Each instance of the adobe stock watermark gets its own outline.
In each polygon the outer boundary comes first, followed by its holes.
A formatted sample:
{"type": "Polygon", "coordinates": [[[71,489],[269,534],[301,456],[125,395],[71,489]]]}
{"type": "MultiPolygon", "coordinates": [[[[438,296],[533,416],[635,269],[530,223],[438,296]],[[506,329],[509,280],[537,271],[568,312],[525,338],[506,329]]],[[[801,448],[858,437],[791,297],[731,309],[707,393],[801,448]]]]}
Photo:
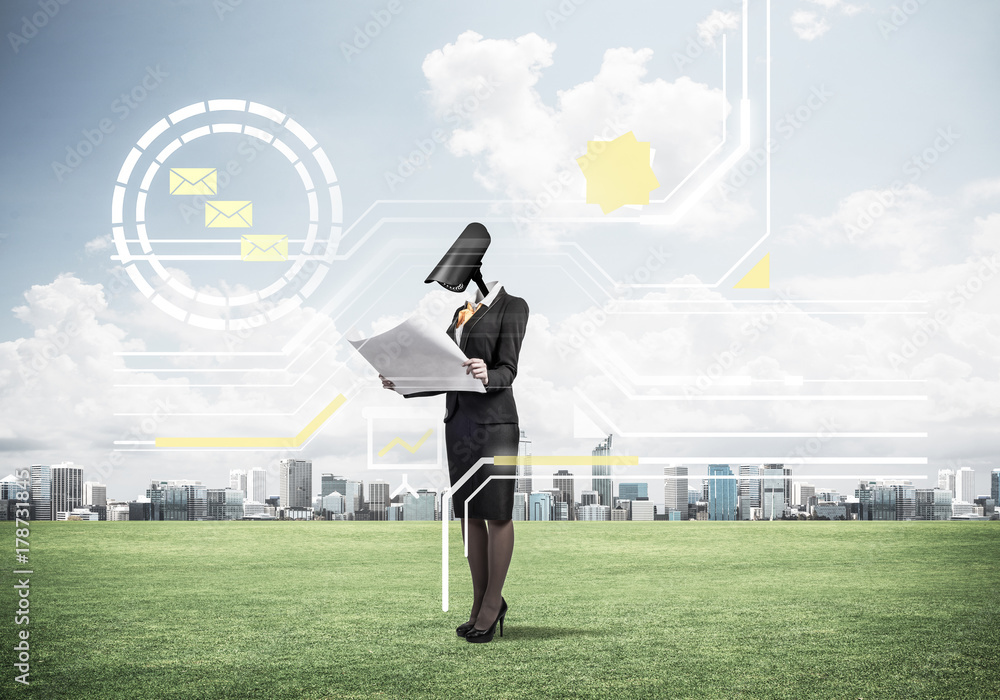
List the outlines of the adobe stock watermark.
{"type": "MultiPolygon", "coordinates": [[[[398,187],[413,175],[428,164],[432,155],[447,141],[449,134],[441,127],[433,130],[429,136],[414,141],[414,149],[404,156],[399,157],[395,171],[385,171],[383,176],[390,191],[394,193],[398,187]]],[[[463,121],[468,119],[486,103],[496,92],[500,82],[492,77],[480,77],[472,93],[461,101],[453,104],[444,112],[442,117],[453,129],[458,127],[463,121]]]]}
{"type": "Polygon", "coordinates": [[[781,301],[778,305],[767,307],[742,325],[740,331],[741,339],[732,341],[727,349],[711,354],[711,361],[697,376],[694,384],[685,385],[683,395],[689,399],[703,395],[706,390],[716,385],[721,378],[734,367],[737,360],[765,334],[769,332],[776,324],[779,316],[779,311],[795,308],[792,293],[787,290],[776,289],[775,292],[781,301]]]}
{"type": "Polygon", "coordinates": [[[552,204],[559,201],[573,183],[573,178],[580,172],[585,172],[586,168],[606,150],[606,144],[625,131],[624,127],[612,118],[605,119],[603,128],[595,139],[593,148],[588,147],[583,163],[561,169],[556,175],[542,184],[541,191],[526,203],[515,207],[511,218],[519,233],[527,233],[530,226],[538,220],[546,209],[552,204]]]}
{"type": "Polygon", "coordinates": [[[984,289],[1000,270],[1000,254],[994,254],[980,258],[973,274],[962,283],[951,289],[946,298],[946,305],[940,307],[917,322],[909,336],[903,340],[897,351],[887,353],[887,359],[893,369],[899,370],[913,360],[930,342],[935,337],[942,333],[954,320],[958,312],[984,289]]]}
{"type": "Polygon", "coordinates": [[[879,19],[876,25],[883,39],[888,39],[888,37],[898,31],[926,4],[928,0],[903,0],[901,4],[891,6],[888,20],[886,19],[879,19]]]}
{"type": "Polygon", "coordinates": [[[7,37],[15,54],[19,53],[20,49],[31,41],[57,15],[62,7],[68,4],[71,0],[39,0],[37,4],[40,9],[29,16],[23,16],[21,25],[18,32],[8,32],[7,37]]]}
{"type": "Polygon", "coordinates": [[[579,7],[585,4],[587,0],[561,0],[555,8],[546,10],[545,17],[551,29],[556,29],[558,25],[568,21],[571,16],[576,12],[579,7]]]}
{"type": "Polygon", "coordinates": [[[243,0],[213,0],[213,8],[215,11],[220,22],[224,22],[227,14],[234,12],[238,6],[242,5],[243,0]]]}
{"type": "MultiPolygon", "coordinates": [[[[809,96],[793,110],[788,111],[774,122],[774,128],[785,144],[822,109],[835,94],[824,85],[811,87],[809,96]]],[[[782,143],[772,137],[763,145],[750,150],[730,172],[729,177],[718,185],[718,192],[727,195],[732,194],[742,187],[766,165],[768,153],[773,155],[781,150],[782,143]]]]}
{"type": "Polygon", "coordinates": [[[569,330],[568,338],[558,344],[556,350],[561,360],[565,360],[589,345],[607,323],[610,315],[614,312],[614,305],[633,296],[635,288],[630,285],[647,283],[652,277],[654,272],[662,268],[669,259],[669,255],[661,245],[647,248],[647,254],[643,262],[632,270],[617,287],[625,287],[622,296],[609,299],[599,308],[588,308],[581,319],[569,330]]]}
{"type": "Polygon", "coordinates": [[[950,127],[937,129],[937,136],[930,145],[904,162],[901,169],[906,178],[894,180],[887,189],[875,192],[874,199],[856,217],[854,222],[845,224],[844,231],[849,241],[854,241],[869,230],[897,201],[902,194],[906,184],[914,184],[939,161],[944,154],[951,150],[961,137],[950,127]]]}
{"type": "Polygon", "coordinates": [[[722,35],[726,31],[738,27],[740,23],[739,16],[734,12],[728,12],[716,10],[709,15],[704,21],[698,24],[697,35],[689,37],[682,52],[674,51],[672,57],[676,68],[680,70],[693,63],[705,53],[705,51],[716,47],[716,36],[722,35]]]}
{"type": "Polygon", "coordinates": [[[359,56],[393,21],[395,17],[401,13],[403,8],[401,0],[390,0],[384,8],[371,11],[372,20],[368,21],[363,25],[355,25],[351,42],[341,41],[340,49],[347,63],[351,63],[355,57],[359,56]]]}
{"type": "MultiPolygon", "coordinates": [[[[242,137],[236,147],[236,154],[240,157],[230,159],[221,167],[217,168],[217,194],[208,196],[201,194],[190,197],[180,197],[177,206],[185,224],[190,224],[192,220],[199,220],[204,214],[205,205],[208,200],[216,198],[244,173],[245,167],[254,162],[261,153],[268,149],[275,138],[284,136],[289,133],[286,126],[270,122],[259,130],[272,137],[269,142],[250,135],[242,137]]],[[[294,120],[295,116],[286,109],[289,120],[294,120]]]]}
{"type": "MultiPolygon", "coordinates": [[[[62,182],[72,173],[105,141],[105,137],[115,131],[118,126],[109,115],[103,118],[92,128],[86,128],[81,131],[83,138],[75,144],[67,145],[65,149],[65,157],[60,161],[53,161],[51,167],[58,181],[62,182]]],[[[148,96],[150,92],[156,90],[169,75],[158,63],[155,67],[147,66],[145,75],[130,89],[122,93],[110,103],[109,110],[113,115],[117,115],[119,123],[128,118],[148,96]]]]}

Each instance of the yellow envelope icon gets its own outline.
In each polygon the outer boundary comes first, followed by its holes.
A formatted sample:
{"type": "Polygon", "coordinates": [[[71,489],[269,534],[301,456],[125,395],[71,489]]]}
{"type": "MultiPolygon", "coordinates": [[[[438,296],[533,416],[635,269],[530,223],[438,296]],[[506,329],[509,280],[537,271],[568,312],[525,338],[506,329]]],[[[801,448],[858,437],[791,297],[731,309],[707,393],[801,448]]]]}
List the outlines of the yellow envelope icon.
{"type": "Polygon", "coordinates": [[[284,235],[245,235],[241,236],[241,257],[243,261],[284,261],[288,259],[288,236],[284,235]]]}
{"type": "Polygon", "coordinates": [[[252,201],[207,201],[205,209],[205,227],[252,227],[252,201]]]}
{"type": "Polygon", "coordinates": [[[169,172],[169,181],[170,195],[217,195],[217,168],[171,168],[169,172]]]}

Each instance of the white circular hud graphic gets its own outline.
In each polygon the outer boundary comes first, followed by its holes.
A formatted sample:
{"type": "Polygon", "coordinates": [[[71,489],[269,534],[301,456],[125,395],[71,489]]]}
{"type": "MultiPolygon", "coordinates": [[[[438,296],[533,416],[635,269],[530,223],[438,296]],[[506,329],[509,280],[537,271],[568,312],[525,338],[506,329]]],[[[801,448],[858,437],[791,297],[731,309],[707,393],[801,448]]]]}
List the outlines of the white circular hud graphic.
{"type": "MultiPolygon", "coordinates": [[[[198,327],[215,330],[236,330],[259,326],[291,312],[313,293],[326,275],[336,253],[342,222],[342,200],[333,166],[314,138],[288,115],[259,103],[230,99],[194,103],[161,119],[140,138],[121,166],[112,200],[113,235],[118,257],[138,289],[156,306],[172,317],[198,327]],[[252,225],[259,217],[251,202],[218,201],[220,205],[250,203],[249,215],[237,225],[212,226],[206,216],[202,232],[172,237],[162,221],[147,220],[147,199],[178,194],[168,190],[168,171],[173,177],[175,169],[166,163],[188,165],[177,172],[194,170],[182,157],[188,144],[217,134],[229,139],[253,137],[257,151],[270,146],[288,161],[304,188],[303,216],[292,231],[270,229],[263,235],[252,225]],[[200,292],[165,267],[163,261],[193,264],[238,265],[242,271],[274,270],[276,274],[256,290],[230,295],[200,292]],[[285,239],[266,257],[252,257],[255,243],[285,239]],[[204,249],[213,245],[220,254],[206,254],[204,249]]],[[[201,170],[218,169],[214,191],[203,189],[197,196],[176,198],[180,207],[203,203],[206,208],[215,200],[226,200],[231,192],[222,193],[218,183],[230,178],[225,162],[207,163],[204,156],[196,160],[201,170]]],[[[242,163],[235,159],[228,164],[247,165],[253,151],[247,149],[242,163]]]]}

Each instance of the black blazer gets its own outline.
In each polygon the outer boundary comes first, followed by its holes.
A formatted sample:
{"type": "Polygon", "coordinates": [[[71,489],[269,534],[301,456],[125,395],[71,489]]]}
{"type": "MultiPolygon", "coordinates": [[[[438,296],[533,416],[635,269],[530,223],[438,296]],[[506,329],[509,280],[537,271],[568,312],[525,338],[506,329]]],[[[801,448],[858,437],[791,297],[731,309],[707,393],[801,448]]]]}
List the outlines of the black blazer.
{"type": "MultiPolygon", "coordinates": [[[[459,413],[480,424],[503,423],[519,423],[512,387],[517,371],[517,363],[529,313],[528,305],[523,299],[507,294],[505,289],[501,289],[493,303],[480,309],[464,325],[459,345],[468,358],[481,358],[487,366],[488,378],[486,393],[466,392],[423,392],[407,395],[407,398],[446,393],[446,406],[445,423],[459,413]]],[[[455,324],[464,305],[456,309],[447,331],[450,338],[455,339],[455,324]]]]}

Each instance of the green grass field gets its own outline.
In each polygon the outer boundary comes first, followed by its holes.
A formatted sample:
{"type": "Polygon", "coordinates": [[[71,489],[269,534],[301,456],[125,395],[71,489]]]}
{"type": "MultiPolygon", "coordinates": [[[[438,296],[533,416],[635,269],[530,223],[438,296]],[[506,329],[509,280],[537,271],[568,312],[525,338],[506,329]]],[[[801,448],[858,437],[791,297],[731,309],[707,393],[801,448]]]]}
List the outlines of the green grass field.
{"type": "MultiPolygon", "coordinates": [[[[31,687],[14,683],[12,615],[5,613],[3,698],[579,698],[994,698],[1000,690],[1000,524],[994,522],[784,523],[518,523],[513,566],[504,592],[510,606],[504,637],[486,645],[470,645],[453,632],[466,617],[471,589],[456,524],[451,527],[451,611],[440,611],[440,523],[249,522],[126,523],[33,523],[31,534],[31,687]]],[[[2,605],[13,612],[12,585],[3,586],[2,605]]],[[[13,525],[2,527],[13,549],[13,525]]]]}

